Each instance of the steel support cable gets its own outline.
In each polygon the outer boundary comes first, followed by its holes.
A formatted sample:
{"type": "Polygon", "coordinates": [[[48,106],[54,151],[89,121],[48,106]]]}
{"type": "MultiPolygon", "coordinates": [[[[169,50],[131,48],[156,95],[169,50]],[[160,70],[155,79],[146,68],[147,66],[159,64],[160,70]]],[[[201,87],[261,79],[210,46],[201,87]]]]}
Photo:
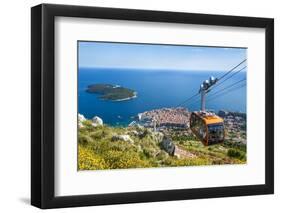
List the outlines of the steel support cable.
{"type": "Polygon", "coordinates": [[[248,60],[246,59],[244,59],[244,60],[230,70],[226,73],[222,75],[222,76],[218,78],[218,81],[222,79],[233,71],[242,64],[248,60]]]}
{"type": "Polygon", "coordinates": [[[212,98],[208,100],[207,98],[207,101],[211,101],[217,98],[225,95],[232,92],[242,88],[246,86],[246,84],[241,84],[243,85],[239,85],[238,87],[233,88],[230,90],[225,91],[222,93],[218,95],[216,95],[212,97],[210,97],[212,98]]]}
{"type": "Polygon", "coordinates": [[[230,88],[240,83],[241,82],[246,81],[246,78],[245,78],[243,79],[242,79],[228,86],[223,88],[220,90],[216,92],[211,94],[209,97],[211,97],[217,94],[230,88]]]}
{"type": "Polygon", "coordinates": [[[190,97],[186,100],[177,105],[176,107],[178,107],[193,99],[195,97],[199,95],[197,92],[195,95],[194,93],[194,95],[190,97]]]}
{"type": "Polygon", "coordinates": [[[199,100],[197,97],[197,100],[195,100],[188,105],[191,106],[199,101],[200,101],[200,97],[199,100]]]}
{"type": "Polygon", "coordinates": [[[221,81],[217,84],[216,84],[211,88],[209,90],[208,89],[206,93],[210,92],[211,90],[212,89],[213,89],[221,85],[226,81],[233,77],[234,76],[239,73],[247,67],[248,66],[244,66],[244,67],[237,71],[236,71],[231,75],[222,81],[221,81]]]}
{"type": "MultiPolygon", "coordinates": [[[[240,80],[224,88],[223,88],[220,90],[214,93],[209,96],[206,97],[209,98],[222,92],[229,89],[242,82],[246,80],[247,79],[243,79],[241,80],[240,80]]],[[[197,100],[191,103],[190,105],[191,105],[198,102],[199,101],[201,100],[199,99],[197,99],[197,100]]]]}
{"type": "MultiPolygon", "coordinates": [[[[248,59],[244,59],[244,60],[230,70],[226,73],[220,77],[219,76],[218,81],[220,80],[229,74],[242,64],[248,59]]],[[[176,105],[176,107],[178,107],[188,102],[189,101],[190,101],[194,98],[200,94],[198,93],[197,93],[193,95],[187,99],[181,102],[180,104],[176,105]]],[[[243,70],[245,68],[244,66],[243,70]]]]}

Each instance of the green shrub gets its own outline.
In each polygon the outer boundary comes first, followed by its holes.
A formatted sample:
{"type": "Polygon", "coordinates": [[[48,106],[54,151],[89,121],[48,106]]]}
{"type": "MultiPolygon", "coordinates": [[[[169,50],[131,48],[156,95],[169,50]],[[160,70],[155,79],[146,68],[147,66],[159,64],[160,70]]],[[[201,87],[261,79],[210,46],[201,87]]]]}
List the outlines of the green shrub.
{"type": "Polygon", "coordinates": [[[236,149],[229,149],[227,153],[228,156],[234,158],[240,159],[241,160],[245,159],[246,156],[244,155],[246,154],[236,149]]]}
{"type": "Polygon", "coordinates": [[[188,158],[178,159],[174,157],[172,159],[171,157],[167,159],[164,162],[165,165],[174,166],[187,166],[210,165],[211,163],[212,162],[208,160],[210,159],[204,158],[188,158]]]}
{"type": "Polygon", "coordinates": [[[159,160],[162,161],[168,158],[169,156],[165,151],[161,150],[157,155],[156,157],[158,161],[159,160]]]}
{"type": "Polygon", "coordinates": [[[92,142],[93,142],[92,138],[90,136],[83,134],[79,134],[79,141],[78,139],[79,143],[79,144],[83,145],[87,145],[92,142]]]}
{"type": "Polygon", "coordinates": [[[108,131],[104,130],[98,130],[91,132],[89,135],[94,139],[100,139],[104,138],[108,135],[108,131]]]}
{"type": "Polygon", "coordinates": [[[143,147],[143,151],[144,155],[148,158],[151,158],[155,156],[156,150],[155,148],[151,147],[143,147]]]}
{"type": "Polygon", "coordinates": [[[142,139],[147,136],[149,132],[147,131],[149,130],[145,129],[144,130],[139,136],[140,139],[142,139]]]}

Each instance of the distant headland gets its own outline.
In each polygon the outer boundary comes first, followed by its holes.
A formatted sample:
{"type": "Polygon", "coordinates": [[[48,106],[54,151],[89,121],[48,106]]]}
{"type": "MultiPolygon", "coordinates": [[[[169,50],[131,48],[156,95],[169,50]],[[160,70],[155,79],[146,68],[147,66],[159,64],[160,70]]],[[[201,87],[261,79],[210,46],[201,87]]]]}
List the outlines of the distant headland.
{"type": "Polygon", "coordinates": [[[91,84],[93,85],[89,85],[87,89],[85,90],[89,93],[99,94],[100,96],[99,97],[104,100],[117,101],[124,101],[132,99],[137,97],[137,92],[131,89],[126,88],[118,85],[106,84],[91,84]]]}

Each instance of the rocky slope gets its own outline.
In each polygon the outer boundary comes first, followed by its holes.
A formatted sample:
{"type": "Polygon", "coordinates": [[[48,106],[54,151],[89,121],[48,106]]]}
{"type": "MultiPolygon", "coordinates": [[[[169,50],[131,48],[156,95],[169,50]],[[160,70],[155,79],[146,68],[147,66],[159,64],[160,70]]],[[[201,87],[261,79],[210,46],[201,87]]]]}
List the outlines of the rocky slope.
{"type": "Polygon", "coordinates": [[[222,164],[240,164],[246,162],[246,148],[243,144],[233,143],[227,141],[223,144],[219,144],[208,147],[205,146],[193,136],[189,130],[184,131],[175,129],[168,132],[156,132],[151,128],[147,128],[139,125],[128,127],[112,127],[102,124],[102,118],[90,120],[85,119],[83,115],[79,115],[78,146],[78,166],[79,170],[119,169],[128,168],[162,167],[179,166],[211,165],[222,164]],[[168,146],[170,142],[172,145],[168,146]],[[169,149],[166,147],[172,147],[169,149]]]}

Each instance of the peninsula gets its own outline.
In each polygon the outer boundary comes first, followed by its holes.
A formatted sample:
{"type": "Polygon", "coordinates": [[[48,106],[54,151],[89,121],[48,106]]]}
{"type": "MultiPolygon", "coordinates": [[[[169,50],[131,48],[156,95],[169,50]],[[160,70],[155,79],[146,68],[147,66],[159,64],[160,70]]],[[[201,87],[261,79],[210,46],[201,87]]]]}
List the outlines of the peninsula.
{"type": "Polygon", "coordinates": [[[119,101],[123,101],[138,97],[136,91],[118,85],[106,84],[92,84],[91,86],[90,84],[86,90],[88,93],[92,93],[100,95],[99,98],[104,99],[102,100],[119,101]]]}

